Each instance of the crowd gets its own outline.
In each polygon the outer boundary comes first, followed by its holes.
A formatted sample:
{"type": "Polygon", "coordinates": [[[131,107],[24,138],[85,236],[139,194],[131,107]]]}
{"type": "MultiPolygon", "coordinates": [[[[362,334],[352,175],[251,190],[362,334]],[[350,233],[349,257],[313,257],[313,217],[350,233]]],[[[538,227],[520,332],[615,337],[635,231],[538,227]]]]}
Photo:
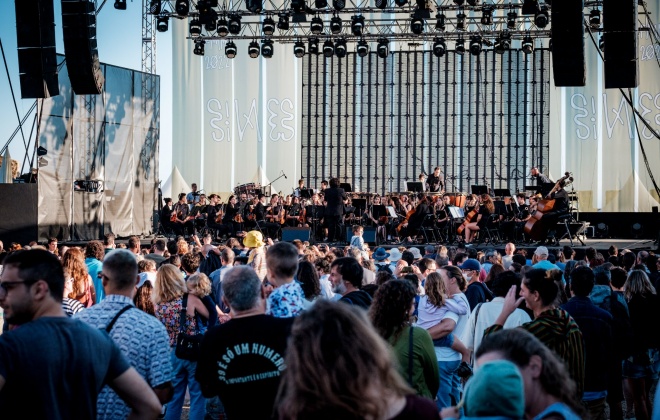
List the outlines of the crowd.
{"type": "Polygon", "coordinates": [[[0,302],[4,322],[0,339],[0,417],[5,418],[153,418],[180,419],[187,394],[190,419],[419,419],[458,418],[551,419],[660,418],[652,403],[660,371],[660,302],[656,292],[660,278],[658,256],[643,250],[637,254],[612,247],[603,255],[590,247],[580,260],[569,246],[555,253],[540,245],[530,256],[508,243],[502,256],[493,248],[480,253],[474,248],[435,246],[370,250],[358,237],[347,247],[264,241],[260,232],[254,231],[216,247],[209,237],[171,240],[155,238],[149,248],[141,248],[139,238],[130,238],[126,247],[115,244],[113,236],[78,247],[58,247],[56,239],[23,247],[14,243],[7,252],[0,241],[0,302]]]}

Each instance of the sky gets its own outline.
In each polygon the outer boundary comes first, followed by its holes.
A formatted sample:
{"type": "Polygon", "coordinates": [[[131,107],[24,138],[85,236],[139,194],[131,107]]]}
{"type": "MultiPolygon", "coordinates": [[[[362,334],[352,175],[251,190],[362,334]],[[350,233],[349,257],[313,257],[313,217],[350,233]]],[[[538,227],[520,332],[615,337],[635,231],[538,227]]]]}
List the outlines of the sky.
{"type": "MultiPolygon", "coordinates": [[[[97,17],[97,37],[100,62],[141,71],[141,51],[142,47],[141,22],[142,0],[133,0],[128,2],[127,9],[122,11],[113,8],[114,0],[108,0],[97,17]]],[[[172,129],[172,100],[171,31],[164,33],[157,32],[157,52],[156,73],[160,75],[161,91],[159,178],[164,182],[169,176],[171,171],[172,129]]],[[[17,102],[19,117],[23,117],[34,103],[34,99],[21,100],[18,66],[16,35],[16,25],[14,0],[0,0],[0,38],[4,51],[11,82],[17,102]]],[[[13,102],[5,64],[0,62],[0,149],[4,146],[18,125],[18,120],[13,102]]],[[[64,47],[62,35],[61,1],[53,0],[54,5],[56,32],[56,52],[64,55],[64,47]]],[[[22,164],[25,150],[20,133],[12,141],[9,148],[11,156],[22,164]]],[[[23,126],[26,138],[31,128],[32,118],[23,126]]]]}

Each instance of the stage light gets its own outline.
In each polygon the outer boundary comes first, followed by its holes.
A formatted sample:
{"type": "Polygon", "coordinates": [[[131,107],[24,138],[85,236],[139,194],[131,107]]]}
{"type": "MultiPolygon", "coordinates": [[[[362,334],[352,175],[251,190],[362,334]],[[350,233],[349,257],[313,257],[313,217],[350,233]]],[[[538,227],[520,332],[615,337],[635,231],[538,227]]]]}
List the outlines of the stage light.
{"type": "Polygon", "coordinates": [[[589,15],[589,24],[592,29],[597,29],[600,27],[601,23],[601,14],[600,10],[596,9],[592,9],[589,15]]]}
{"type": "Polygon", "coordinates": [[[359,40],[357,44],[356,51],[358,56],[361,57],[365,57],[368,55],[369,51],[369,44],[364,40],[359,40]]]}
{"type": "Polygon", "coordinates": [[[544,28],[548,25],[549,21],[549,15],[547,6],[543,5],[540,10],[535,16],[535,25],[540,28],[544,28]]]}
{"type": "Polygon", "coordinates": [[[439,58],[444,56],[446,52],[446,44],[443,38],[435,38],[434,40],[433,49],[432,51],[434,56],[438,57],[439,58]]]}
{"type": "Polygon", "coordinates": [[[48,151],[47,149],[42,146],[39,146],[37,149],[37,156],[40,157],[47,155],[48,151]]]}
{"type": "Polygon", "coordinates": [[[345,7],[345,0],[333,0],[333,6],[336,11],[340,11],[344,9],[345,7]]]}
{"type": "Polygon", "coordinates": [[[474,36],[472,37],[471,37],[469,49],[470,53],[475,56],[480,54],[482,50],[482,40],[481,36],[474,36]]]}
{"type": "Polygon", "coordinates": [[[500,35],[496,41],[495,40],[494,49],[495,53],[499,54],[503,54],[510,49],[511,43],[511,36],[508,32],[504,32],[500,34],[500,35]]]}
{"type": "Polygon", "coordinates": [[[262,0],[245,0],[247,10],[253,13],[260,13],[263,9],[263,7],[262,0]]]}
{"type": "Polygon", "coordinates": [[[513,11],[507,13],[507,28],[510,29],[516,29],[517,23],[516,21],[517,17],[517,13],[513,11]]]}
{"type": "Polygon", "coordinates": [[[225,49],[225,53],[228,58],[233,59],[237,54],[237,50],[236,46],[233,41],[230,41],[226,44],[225,49]]]}
{"type": "Polygon", "coordinates": [[[156,15],[160,14],[162,7],[162,0],[151,0],[150,3],[149,10],[148,14],[156,15]]]}
{"type": "Polygon", "coordinates": [[[306,5],[305,0],[292,0],[291,3],[291,7],[296,13],[300,13],[304,11],[306,9],[306,5]]]}
{"type": "Polygon", "coordinates": [[[456,29],[459,30],[465,30],[465,23],[466,15],[462,13],[460,13],[456,15],[456,29]]]}
{"type": "Polygon", "coordinates": [[[336,42],[335,49],[335,55],[339,58],[343,58],[346,56],[347,52],[347,44],[346,40],[347,39],[341,38],[336,42]]]}
{"type": "Polygon", "coordinates": [[[259,44],[255,41],[251,41],[248,47],[248,54],[250,58],[257,58],[260,54],[260,48],[259,44]]]}
{"type": "Polygon", "coordinates": [[[270,36],[274,34],[275,30],[275,23],[273,19],[269,16],[267,16],[264,20],[262,24],[262,31],[264,35],[270,36]]]}
{"type": "Polygon", "coordinates": [[[204,25],[204,27],[207,32],[208,33],[215,32],[217,28],[217,13],[213,10],[207,15],[206,19],[208,19],[204,25]]]}
{"type": "Polygon", "coordinates": [[[405,6],[408,2],[408,0],[394,0],[395,4],[400,7],[401,7],[405,6]]]}
{"type": "Polygon", "coordinates": [[[127,1],[125,0],[115,0],[114,7],[115,9],[120,10],[126,10],[127,8],[127,1]]]}
{"type": "Polygon", "coordinates": [[[286,13],[283,13],[279,14],[279,19],[277,24],[277,28],[282,31],[286,31],[289,30],[289,15],[286,13]]]}
{"type": "Polygon", "coordinates": [[[524,0],[523,2],[522,9],[521,13],[524,15],[535,15],[539,10],[539,5],[538,0],[524,0]]]}
{"type": "Polygon", "coordinates": [[[631,227],[631,232],[632,236],[636,239],[640,237],[642,235],[643,227],[640,223],[633,223],[631,227]]]}
{"type": "Polygon", "coordinates": [[[382,38],[378,40],[377,51],[377,55],[381,58],[387,58],[389,54],[389,42],[386,38],[382,38]]]}
{"type": "Polygon", "coordinates": [[[236,35],[240,34],[241,28],[241,16],[234,14],[230,14],[229,17],[228,25],[228,29],[230,33],[236,35]]]}
{"type": "Polygon", "coordinates": [[[527,54],[531,54],[534,50],[533,39],[528,36],[523,39],[523,40],[521,48],[524,53],[527,54]]]}
{"type": "Polygon", "coordinates": [[[217,34],[221,37],[225,37],[227,36],[229,32],[227,20],[226,21],[225,17],[221,17],[218,21],[217,26],[217,34]]]}
{"type": "Polygon", "coordinates": [[[464,45],[465,41],[462,39],[460,38],[456,40],[455,47],[455,52],[460,55],[464,55],[466,50],[464,45]]]}
{"type": "Polygon", "coordinates": [[[481,20],[482,25],[492,25],[493,21],[492,16],[493,16],[493,12],[492,8],[488,7],[484,7],[482,11],[482,15],[481,20]]]}
{"type": "Polygon", "coordinates": [[[336,15],[331,18],[330,25],[330,30],[332,34],[338,34],[341,32],[342,28],[342,19],[338,16],[336,15]]]}
{"type": "Polygon", "coordinates": [[[189,28],[189,32],[191,37],[194,38],[199,37],[201,34],[201,25],[198,19],[193,19],[190,21],[189,28]]]}
{"type": "Polygon", "coordinates": [[[607,238],[609,229],[607,225],[606,224],[601,222],[596,225],[595,232],[595,236],[599,238],[607,238]]]}
{"type": "Polygon", "coordinates": [[[604,52],[605,50],[605,45],[604,38],[602,35],[599,40],[599,49],[604,52]]]}
{"type": "Polygon", "coordinates": [[[323,29],[323,20],[317,16],[313,18],[312,19],[310,25],[310,30],[313,34],[318,35],[322,33],[323,29]]]}
{"type": "Polygon", "coordinates": [[[189,12],[190,4],[189,0],[176,0],[175,6],[175,10],[178,15],[183,16],[187,16],[189,12]]]}
{"type": "Polygon", "coordinates": [[[363,32],[365,19],[364,16],[360,15],[354,15],[351,19],[351,30],[354,36],[362,36],[363,32]]]}
{"type": "Polygon", "coordinates": [[[410,26],[411,30],[414,34],[419,35],[423,33],[424,29],[424,20],[420,18],[414,17],[411,20],[410,26]]]}
{"type": "Polygon", "coordinates": [[[196,40],[195,43],[194,54],[196,55],[203,56],[204,54],[205,41],[203,40],[196,40]]]}
{"type": "Polygon", "coordinates": [[[309,53],[312,54],[319,54],[319,42],[318,38],[310,38],[309,41],[309,53]]]}
{"type": "Polygon", "coordinates": [[[294,45],[294,49],[293,49],[295,57],[300,58],[302,58],[305,54],[305,44],[301,41],[297,41],[294,45]]]}
{"type": "Polygon", "coordinates": [[[206,0],[198,0],[196,7],[200,15],[202,15],[210,13],[212,9],[211,8],[210,2],[206,0]]]}
{"type": "Polygon", "coordinates": [[[168,31],[169,23],[169,18],[167,17],[160,17],[158,18],[157,19],[157,30],[160,32],[166,32],[168,31]]]}
{"type": "Polygon", "coordinates": [[[334,54],[334,43],[329,39],[324,42],[323,47],[323,55],[327,58],[331,58],[334,54]]]}
{"type": "Polygon", "coordinates": [[[435,27],[436,31],[445,31],[446,27],[446,16],[443,14],[437,14],[436,17],[436,23],[435,27]]]}
{"type": "Polygon", "coordinates": [[[472,6],[476,6],[479,2],[478,0],[467,0],[468,5],[472,6]]]}
{"type": "Polygon", "coordinates": [[[317,9],[323,9],[327,7],[328,5],[327,0],[315,0],[315,5],[317,9]]]}
{"type": "Polygon", "coordinates": [[[387,0],[375,0],[375,6],[380,9],[384,9],[387,8],[388,4],[387,0]]]}
{"type": "Polygon", "coordinates": [[[464,4],[464,0],[453,0],[456,5],[461,6],[464,4]]]}
{"type": "Polygon", "coordinates": [[[261,53],[263,57],[267,59],[272,58],[274,51],[274,45],[272,40],[268,39],[264,39],[263,41],[262,39],[261,53]]]}

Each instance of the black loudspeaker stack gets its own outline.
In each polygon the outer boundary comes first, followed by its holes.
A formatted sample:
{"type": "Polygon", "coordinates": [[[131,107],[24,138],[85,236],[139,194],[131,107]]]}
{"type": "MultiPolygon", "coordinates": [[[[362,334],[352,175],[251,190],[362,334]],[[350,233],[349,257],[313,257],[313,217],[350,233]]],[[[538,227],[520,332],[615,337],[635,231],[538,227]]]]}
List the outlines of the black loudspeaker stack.
{"type": "Polygon", "coordinates": [[[585,33],[583,17],[584,0],[563,0],[553,2],[551,10],[551,27],[553,70],[554,81],[556,86],[585,86],[586,78],[585,47],[585,33]]]}
{"type": "Polygon", "coordinates": [[[603,0],[603,16],[605,71],[605,88],[636,88],[639,83],[638,59],[637,52],[638,48],[637,29],[637,17],[638,0],[603,0]]]}
{"type": "Polygon", "coordinates": [[[303,241],[310,241],[310,228],[306,227],[286,227],[282,229],[282,241],[287,242],[291,242],[297,239],[303,241]]]}
{"type": "Polygon", "coordinates": [[[62,0],[63,33],[67,68],[73,91],[78,95],[95,94],[101,94],[103,87],[104,77],[101,71],[98,53],[96,35],[96,24],[95,5],[94,1],[82,0],[62,0]]]}
{"type": "Polygon", "coordinates": [[[46,98],[59,95],[58,79],[55,42],[55,29],[53,0],[15,0],[19,73],[22,98],[46,98]]]}

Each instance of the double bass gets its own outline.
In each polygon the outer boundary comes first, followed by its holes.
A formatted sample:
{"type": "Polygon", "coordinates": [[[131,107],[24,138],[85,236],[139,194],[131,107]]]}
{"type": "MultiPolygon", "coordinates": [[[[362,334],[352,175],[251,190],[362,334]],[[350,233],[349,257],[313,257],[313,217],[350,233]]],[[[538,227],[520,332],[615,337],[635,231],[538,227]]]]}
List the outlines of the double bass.
{"type": "MultiPolygon", "coordinates": [[[[538,202],[536,212],[534,212],[524,226],[524,231],[532,240],[539,241],[545,239],[549,230],[552,227],[547,217],[543,217],[548,213],[554,211],[557,203],[555,199],[546,198],[538,202]]],[[[561,183],[569,179],[569,183],[572,182],[571,173],[569,172],[565,172],[565,176],[561,178],[556,182],[554,187],[546,197],[550,197],[553,193],[559,189],[561,183]]]]}

